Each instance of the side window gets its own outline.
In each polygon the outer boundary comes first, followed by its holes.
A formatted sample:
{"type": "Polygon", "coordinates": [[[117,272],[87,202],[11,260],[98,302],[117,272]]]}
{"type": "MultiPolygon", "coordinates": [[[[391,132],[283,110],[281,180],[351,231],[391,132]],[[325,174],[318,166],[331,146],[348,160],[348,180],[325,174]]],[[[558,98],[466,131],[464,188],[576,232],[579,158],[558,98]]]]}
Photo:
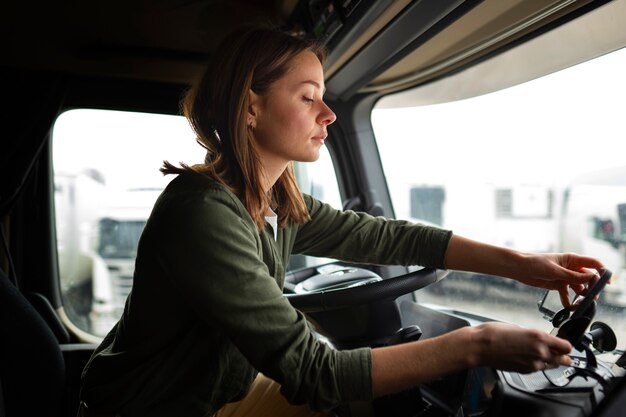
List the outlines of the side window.
{"type": "Polygon", "coordinates": [[[175,164],[181,161],[192,164],[203,161],[204,155],[185,119],[178,116],[82,109],[69,111],[61,115],[55,123],[53,134],[53,158],[55,181],[55,203],[59,273],[64,306],[69,319],[83,331],[99,336],[104,336],[120,316],[127,296],[131,288],[138,240],[156,198],[173,176],[162,176],[159,170],[164,158],[175,164]]]}
{"type": "MultiPolygon", "coordinates": [[[[295,171],[297,180],[301,190],[305,193],[328,204],[338,209],[342,210],[342,203],[335,169],[329,152],[327,148],[324,146],[320,148],[320,157],[315,163],[295,163],[295,171]]],[[[332,259],[311,257],[302,255],[292,255],[287,269],[292,270],[319,265],[333,261],[332,259]]]]}
{"type": "MultiPolygon", "coordinates": [[[[187,121],[179,116],[85,109],[64,112],[56,121],[53,133],[53,154],[57,248],[60,282],[65,310],[68,317],[80,330],[99,337],[104,336],[119,318],[131,287],[138,239],[157,197],[173,176],[163,176],[159,171],[164,159],[176,164],[180,161],[190,164],[203,162],[205,152],[196,142],[187,121]]],[[[340,208],[341,204],[337,182],[328,150],[323,147],[320,160],[312,164],[297,164],[296,172],[303,191],[340,208]]],[[[323,261],[300,257],[294,264],[304,266],[323,261]]]]}
{"type": "Polygon", "coordinates": [[[320,148],[320,157],[315,163],[295,163],[295,171],[298,183],[302,191],[338,209],[342,209],[342,202],[338,185],[336,173],[330,154],[327,148],[324,146],[320,148]]]}

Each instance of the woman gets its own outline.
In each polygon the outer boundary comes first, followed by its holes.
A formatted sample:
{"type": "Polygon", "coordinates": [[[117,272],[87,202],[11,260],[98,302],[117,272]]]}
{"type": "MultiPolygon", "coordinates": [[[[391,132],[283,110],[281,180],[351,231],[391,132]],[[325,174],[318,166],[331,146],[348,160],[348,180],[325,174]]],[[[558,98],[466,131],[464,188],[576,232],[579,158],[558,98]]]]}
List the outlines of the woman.
{"type": "Polygon", "coordinates": [[[372,217],[364,213],[340,212],[298,191],[291,161],[315,161],[336,116],[324,102],[323,49],[316,44],[269,28],[242,30],[227,38],[203,78],[186,96],[182,107],[206,152],[205,164],[176,167],[166,162],[163,171],[178,174],[158,199],[139,243],[133,289],[121,318],[93,355],[84,372],[81,411],[82,415],[166,416],[253,415],[311,415],[314,410],[329,410],[348,401],[369,399],[405,389],[454,371],[476,366],[528,372],[569,363],[570,343],[538,331],[494,323],[461,329],[436,338],[384,348],[335,351],[312,336],[305,319],[282,295],[285,267],[291,252],[373,264],[419,265],[471,271],[509,277],[534,286],[558,290],[565,304],[569,287],[580,294],[595,275],[590,269],[602,267],[598,260],[571,254],[549,255],[525,254],[476,242],[441,229],[372,217]]]}

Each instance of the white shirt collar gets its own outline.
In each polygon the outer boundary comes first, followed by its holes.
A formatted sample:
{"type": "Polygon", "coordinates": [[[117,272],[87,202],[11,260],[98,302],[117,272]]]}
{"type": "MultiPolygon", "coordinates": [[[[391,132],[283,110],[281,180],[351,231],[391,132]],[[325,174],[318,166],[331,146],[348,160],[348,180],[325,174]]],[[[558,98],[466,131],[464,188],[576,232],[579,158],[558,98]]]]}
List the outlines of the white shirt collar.
{"type": "Polygon", "coordinates": [[[274,234],[274,239],[276,242],[277,238],[278,227],[277,220],[277,215],[272,209],[268,209],[268,215],[265,216],[266,222],[272,227],[274,234]]]}

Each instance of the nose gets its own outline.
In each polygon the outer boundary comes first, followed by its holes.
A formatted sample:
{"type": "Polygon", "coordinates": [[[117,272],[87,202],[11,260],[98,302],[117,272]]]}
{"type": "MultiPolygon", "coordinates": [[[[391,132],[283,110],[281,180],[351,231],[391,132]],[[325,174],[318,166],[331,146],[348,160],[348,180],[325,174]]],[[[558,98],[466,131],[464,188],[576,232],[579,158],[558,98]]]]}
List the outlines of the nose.
{"type": "Polygon", "coordinates": [[[326,104],[327,103],[322,103],[323,107],[318,117],[318,123],[324,126],[330,125],[331,124],[335,122],[336,118],[337,118],[335,114],[326,104]]]}

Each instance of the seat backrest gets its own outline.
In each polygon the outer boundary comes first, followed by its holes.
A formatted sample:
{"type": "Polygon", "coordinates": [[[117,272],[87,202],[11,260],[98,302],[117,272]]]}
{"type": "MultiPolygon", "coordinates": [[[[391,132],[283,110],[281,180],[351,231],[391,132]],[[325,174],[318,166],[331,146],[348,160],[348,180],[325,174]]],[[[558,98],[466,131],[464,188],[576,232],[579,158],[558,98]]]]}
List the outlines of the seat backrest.
{"type": "Polygon", "coordinates": [[[65,344],[70,343],[70,334],[58,317],[51,303],[46,297],[39,293],[32,292],[24,294],[26,298],[44,320],[57,339],[60,344],[65,344]]]}
{"type": "Polygon", "coordinates": [[[65,368],[63,356],[57,339],[41,316],[2,271],[0,271],[0,377],[5,417],[32,416],[59,416],[65,385],[65,368]]]}

